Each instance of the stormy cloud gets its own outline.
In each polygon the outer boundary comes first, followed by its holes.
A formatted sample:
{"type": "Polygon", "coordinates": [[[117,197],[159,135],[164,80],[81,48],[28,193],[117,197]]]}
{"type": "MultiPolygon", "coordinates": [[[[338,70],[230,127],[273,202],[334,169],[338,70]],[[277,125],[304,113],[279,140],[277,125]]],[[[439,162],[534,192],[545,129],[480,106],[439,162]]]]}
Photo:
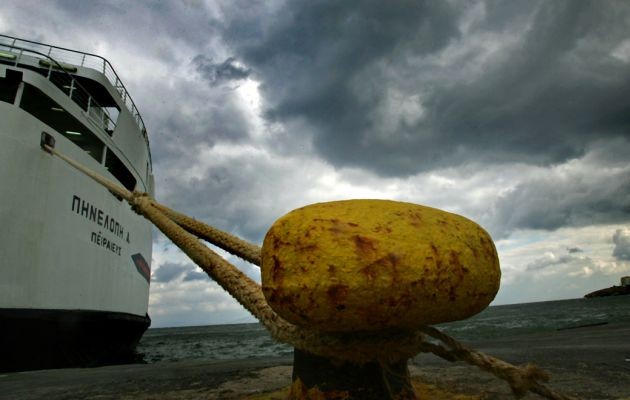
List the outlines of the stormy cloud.
{"type": "Polygon", "coordinates": [[[289,2],[253,37],[230,39],[230,34],[242,25],[230,26],[225,35],[257,78],[264,82],[263,93],[267,103],[266,118],[271,121],[302,121],[311,128],[312,140],[320,156],[337,167],[353,166],[368,169],[382,175],[412,174],[440,167],[464,165],[471,162],[494,163],[522,162],[540,165],[557,164],[583,155],[590,144],[605,137],[626,137],[630,119],[630,71],[625,60],[612,55],[627,37],[630,8],[622,3],[610,3],[608,8],[596,2],[536,1],[516,5],[505,2],[448,3],[444,2],[369,2],[289,2]]]}
{"type": "Polygon", "coordinates": [[[551,268],[555,266],[572,264],[575,265],[591,265],[592,261],[587,257],[581,256],[577,256],[570,254],[561,254],[559,255],[552,252],[547,252],[542,257],[538,258],[526,265],[526,271],[536,271],[551,268]]]}
{"type": "Polygon", "coordinates": [[[612,239],[614,244],[613,255],[617,260],[624,261],[630,261],[630,229],[619,229],[615,231],[612,239]]]}
{"type": "Polygon", "coordinates": [[[193,266],[189,264],[171,263],[167,262],[160,265],[153,273],[152,280],[156,282],[163,283],[170,282],[179,278],[194,268],[193,266]]]}
{"type": "Polygon", "coordinates": [[[216,86],[225,83],[243,80],[249,76],[250,70],[239,64],[233,56],[218,64],[206,56],[202,55],[198,55],[193,59],[193,63],[196,67],[197,70],[202,76],[212,86],[216,86]]]}
{"type": "Polygon", "coordinates": [[[499,235],[507,235],[517,229],[533,229],[552,230],[567,226],[585,226],[595,224],[607,224],[630,220],[630,199],[627,194],[630,193],[630,163],[619,163],[617,158],[622,152],[630,151],[630,147],[625,141],[614,142],[610,145],[600,148],[589,149],[588,156],[581,159],[576,159],[561,165],[538,170],[529,177],[522,177],[521,181],[503,194],[496,197],[491,224],[499,235]],[[611,159],[604,159],[605,153],[611,159]]]}
{"type": "Polygon", "coordinates": [[[189,262],[170,262],[166,261],[158,265],[156,270],[152,273],[152,280],[157,283],[163,283],[165,284],[179,281],[186,282],[202,280],[208,280],[210,279],[206,273],[202,271],[199,267],[189,262]]]}
{"type": "Polygon", "coordinates": [[[210,279],[206,273],[197,271],[190,271],[188,272],[187,272],[184,278],[184,282],[200,280],[208,280],[210,279]]]}

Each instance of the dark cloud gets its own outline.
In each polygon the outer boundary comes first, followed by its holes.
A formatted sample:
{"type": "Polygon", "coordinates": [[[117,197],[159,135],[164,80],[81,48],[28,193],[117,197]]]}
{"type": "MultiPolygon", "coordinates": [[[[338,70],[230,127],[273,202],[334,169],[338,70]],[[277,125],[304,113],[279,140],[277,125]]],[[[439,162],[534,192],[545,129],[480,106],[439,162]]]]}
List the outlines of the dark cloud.
{"type": "Polygon", "coordinates": [[[150,136],[155,170],[159,189],[171,183],[158,180],[169,171],[186,169],[201,160],[192,159],[199,148],[206,147],[210,148],[219,143],[244,143],[249,141],[252,127],[234,91],[211,90],[198,79],[191,82],[177,81],[178,91],[174,96],[170,88],[160,84],[160,82],[149,82],[138,89],[145,99],[156,99],[151,101],[152,106],[143,113],[145,120],[150,126],[150,136]],[[186,95],[179,95],[180,91],[186,95]]]}
{"type": "MultiPolygon", "coordinates": [[[[95,42],[102,40],[96,32],[106,33],[109,38],[122,43],[135,42],[148,46],[149,51],[157,45],[164,44],[169,48],[164,55],[163,61],[169,60],[173,64],[182,62],[177,56],[174,46],[191,46],[202,48],[207,45],[211,38],[217,35],[221,22],[216,19],[216,14],[212,12],[211,7],[199,1],[168,1],[164,2],[146,1],[129,2],[124,0],[116,0],[104,2],[98,2],[66,0],[49,1],[47,11],[53,9],[63,14],[67,21],[74,21],[74,26],[79,21],[90,26],[95,32],[91,39],[95,42]]],[[[24,0],[26,4],[41,5],[35,0],[24,0]]]]}
{"type": "Polygon", "coordinates": [[[630,88],[630,72],[624,62],[613,59],[607,53],[624,38],[619,28],[627,25],[630,8],[619,10],[603,7],[594,2],[552,2],[539,6],[532,21],[532,25],[519,40],[518,46],[508,50],[489,65],[487,71],[472,84],[438,88],[427,104],[432,116],[428,123],[452,144],[458,144],[471,151],[472,155],[490,161],[506,162],[517,161],[548,164],[561,162],[582,155],[587,145],[606,136],[625,136],[630,125],[630,101],[622,95],[630,88]],[[594,42],[601,43],[595,48],[591,47],[594,42]]]}
{"type": "Polygon", "coordinates": [[[196,267],[191,264],[182,264],[176,263],[166,262],[162,264],[153,272],[152,277],[153,281],[161,283],[167,283],[177,279],[184,275],[188,276],[196,267]]]}
{"type": "Polygon", "coordinates": [[[183,264],[170,262],[166,262],[160,265],[153,273],[153,281],[161,283],[167,283],[179,279],[183,276],[184,278],[184,282],[198,280],[208,278],[207,274],[203,272],[200,272],[199,268],[195,265],[190,263],[183,264]]]}
{"type": "Polygon", "coordinates": [[[476,2],[485,11],[485,16],[470,23],[464,36],[464,22],[474,18],[468,13],[474,5],[440,2],[290,2],[263,26],[237,21],[223,35],[261,82],[267,104],[267,118],[272,121],[302,120],[312,128],[312,140],[321,155],[336,166],[360,166],[384,175],[410,174],[438,167],[462,165],[473,160],[486,163],[522,162],[540,164],[555,164],[582,155],[589,143],[601,138],[627,135],[630,124],[630,70],[625,62],[610,56],[612,49],[626,39],[630,20],[630,5],[621,2],[569,1],[515,3],[502,1],[476,2]],[[475,39],[511,43],[487,54],[471,41],[475,39]],[[405,117],[405,101],[415,101],[418,109],[411,108],[405,117]],[[445,50],[461,48],[461,54],[454,55],[445,50]]]}
{"type": "Polygon", "coordinates": [[[210,280],[209,276],[197,266],[191,263],[181,263],[165,262],[158,267],[153,273],[153,281],[161,283],[166,283],[177,280],[181,278],[185,282],[201,280],[210,280]]]}
{"type": "Polygon", "coordinates": [[[169,181],[169,192],[163,196],[163,201],[171,206],[207,223],[256,243],[261,243],[265,233],[273,221],[288,210],[275,211],[275,207],[282,207],[281,194],[273,194],[283,183],[283,171],[276,170],[258,160],[243,157],[213,164],[208,169],[203,179],[195,178],[189,180],[181,179],[169,181]],[[279,204],[269,204],[270,201],[278,201],[279,204]]]}
{"type": "Polygon", "coordinates": [[[185,282],[187,281],[204,280],[208,280],[210,279],[208,275],[204,272],[194,271],[189,271],[185,276],[183,281],[185,282]]]}
{"type": "Polygon", "coordinates": [[[587,183],[558,179],[537,178],[518,185],[515,189],[507,195],[499,198],[496,208],[497,215],[496,224],[504,229],[504,234],[508,234],[515,229],[533,229],[552,230],[565,226],[584,226],[596,224],[614,223],[628,220],[630,216],[630,206],[627,196],[630,191],[630,178],[622,176],[617,176],[618,181],[613,184],[606,182],[596,182],[591,185],[587,183]]]}
{"type": "MultiPolygon", "coordinates": [[[[630,70],[626,61],[610,56],[630,32],[630,4],[614,3],[555,1],[512,2],[508,1],[448,2],[294,2],[274,10],[255,3],[237,3],[225,9],[222,37],[233,57],[224,60],[209,52],[200,53],[189,65],[192,73],[211,85],[184,91],[190,98],[178,100],[180,113],[167,107],[153,111],[156,171],[183,170],[200,161],[192,158],[198,146],[212,147],[223,142],[251,144],[251,128],[236,98],[220,84],[250,77],[259,81],[267,122],[280,122],[295,141],[312,142],[317,154],[336,167],[357,166],[383,176],[402,176],[449,167],[481,172],[486,165],[524,163],[541,167],[539,174],[517,176],[511,190],[498,192],[476,215],[483,215],[494,235],[504,238],[516,229],[546,229],[625,221],[630,219],[630,179],[626,165],[630,145],[630,70]],[[586,166],[581,169],[571,169],[576,160],[586,166]],[[566,172],[556,167],[563,164],[570,167],[566,172]]],[[[294,185],[287,172],[240,156],[229,157],[192,178],[160,182],[167,203],[192,215],[257,242],[276,215],[259,205],[284,183],[294,185]]],[[[277,156],[288,141],[285,135],[265,149],[277,156]]],[[[297,145],[287,151],[300,151],[297,145]]]]}
{"type": "MultiPolygon", "coordinates": [[[[207,106],[215,100],[214,96],[194,96],[193,92],[189,92],[190,98],[178,100],[186,112],[172,111],[171,101],[161,110],[148,110],[146,114],[153,127],[151,138],[155,164],[154,170],[165,170],[176,167],[179,162],[184,166],[190,165],[190,155],[201,146],[213,146],[218,142],[241,142],[248,139],[250,127],[242,110],[237,105],[232,95],[226,94],[221,102],[213,107],[207,106]]],[[[163,94],[168,97],[168,92],[163,94]]]]}
{"type": "Polygon", "coordinates": [[[526,265],[526,271],[535,271],[545,269],[557,265],[562,264],[566,264],[572,261],[573,258],[570,256],[564,255],[566,256],[557,257],[552,254],[549,254],[545,256],[537,259],[533,261],[526,265]]]}
{"type": "Polygon", "coordinates": [[[589,266],[592,264],[592,260],[587,257],[576,256],[571,254],[561,255],[556,255],[553,253],[546,253],[545,255],[527,264],[525,268],[526,271],[535,271],[547,269],[556,266],[565,265],[574,268],[578,266],[589,266]]]}
{"type": "Polygon", "coordinates": [[[630,230],[624,229],[618,229],[614,234],[612,239],[615,246],[612,254],[617,260],[624,261],[630,261],[630,230]]]}
{"type": "Polygon", "coordinates": [[[240,29],[241,24],[226,33],[226,40],[231,41],[246,62],[263,82],[262,88],[268,105],[266,117],[272,121],[304,120],[313,128],[315,144],[323,156],[337,165],[361,164],[373,156],[375,143],[365,140],[365,133],[371,129],[370,116],[382,102],[383,77],[380,71],[373,72],[369,69],[382,62],[431,53],[445,47],[453,37],[458,37],[455,13],[441,2],[389,3],[372,2],[292,2],[283,7],[258,39],[249,38],[242,43],[231,40],[233,29],[240,29]],[[358,93],[354,85],[360,85],[367,94],[358,93]]]}
{"type": "Polygon", "coordinates": [[[210,58],[204,55],[198,55],[193,60],[196,69],[211,86],[216,86],[225,83],[246,79],[250,74],[250,70],[238,63],[234,57],[230,57],[220,63],[216,63],[210,58]]]}
{"type": "MultiPolygon", "coordinates": [[[[209,281],[213,280],[198,266],[192,263],[165,262],[152,272],[152,281],[159,283],[167,283],[179,280],[183,282],[200,281],[209,281]]],[[[253,279],[259,281],[260,279],[260,272],[259,268],[239,259],[228,256],[228,262],[234,263],[235,266],[253,279]]],[[[162,238],[161,234],[159,237],[162,238]]]]}
{"type": "Polygon", "coordinates": [[[597,224],[617,223],[630,220],[630,169],[628,165],[622,166],[617,165],[617,153],[630,152],[630,143],[612,142],[607,145],[590,151],[588,155],[595,155],[551,170],[544,170],[529,177],[523,177],[513,189],[495,198],[493,207],[492,230],[500,237],[505,237],[516,229],[533,229],[552,230],[566,226],[585,226],[597,224]],[[611,159],[610,163],[598,158],[601,153],[610,155],[611,159]]]}
{"type": "Polygon", "coordinates": [[[497,204],[495,225],[501,227],[502,231],[498,231],[500,237],[505,237],[515,229],[530,229],[553,230],[566,226],[584,226],[607,223],[612,224],[621,221],[627,221],[630,217],[630,204],[628,204],[627,195],[630,191],[630,183],[627,179],[614,185],[601,182],[591,189],[580,183],[578,188],[566,186],[573,182],[551,180],[540,178],[517,185],[515,190],[505,196],[499,198],[497,204]],[[580,193],[579,190],[588,190],[588,193],[580,193]]]}

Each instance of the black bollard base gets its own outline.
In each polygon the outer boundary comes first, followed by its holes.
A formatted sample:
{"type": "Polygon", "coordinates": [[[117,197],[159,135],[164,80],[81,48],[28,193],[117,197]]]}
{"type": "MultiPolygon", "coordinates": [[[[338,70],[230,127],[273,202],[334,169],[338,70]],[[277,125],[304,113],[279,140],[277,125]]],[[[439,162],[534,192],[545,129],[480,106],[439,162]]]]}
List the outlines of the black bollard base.
{"type": "Polygon", "coordinates": [[[412,400],[417,399],[411,383],[406,360],[392,365],[382,366],[375,362],[359,365],[348,363],[340,363],[299,350],[295,348],[294,356],[292,384],[289,398],[293,400],[302,399],[308,399],[381,400],[385,399],[412,400]]]}

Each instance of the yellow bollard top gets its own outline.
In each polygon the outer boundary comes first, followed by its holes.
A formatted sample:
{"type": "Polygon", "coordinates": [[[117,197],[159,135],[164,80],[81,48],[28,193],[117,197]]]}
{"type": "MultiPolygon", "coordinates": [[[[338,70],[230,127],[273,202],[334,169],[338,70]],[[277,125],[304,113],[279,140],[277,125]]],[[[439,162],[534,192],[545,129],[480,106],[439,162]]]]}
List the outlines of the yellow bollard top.
{"type": "Polygon", "coordinates": [[[347,200],[310,205],[290,212],[276,221],[266,234],[262,249],[262,285],[265,296],[271,307],[285,319],[297,325],[330,332],[372,331],[387,329],[412,329],[422,326],[468,318],[484,309],[496,295],[500,281],[500,269],[496,249],[488,233],[475,223],[461,216],[436,209],[415,204],[383,200],[347,200]]]}

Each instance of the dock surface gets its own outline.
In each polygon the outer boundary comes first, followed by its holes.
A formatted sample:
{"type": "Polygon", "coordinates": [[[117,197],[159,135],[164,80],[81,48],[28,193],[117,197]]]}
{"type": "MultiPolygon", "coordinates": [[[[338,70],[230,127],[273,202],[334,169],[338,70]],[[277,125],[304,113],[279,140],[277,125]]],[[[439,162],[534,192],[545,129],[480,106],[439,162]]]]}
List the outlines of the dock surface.
{"type": "MultiPolygon", "coordinates": [[[[0,399],[43,400],[82,399],[106,400],[115,399],[244,399],[260,393],[272,392],[290,384],[292,358],[251,359],[227,361],[199,360],[111,366],[95,368],[48,370],[0,374],[0,399]]],[[[552,375],[549,386],[564,393],[586,399],[605,399],[630,400],[630,323],[612,323],[604,325],[579,327],[556,331],[467,343],[471,347],[514,364],[534,363],[552,375]]],[[[463,363],[449,363],[430,354],[421,354],[410,361],[410,371],[415,378],[434,386],[472,398],[492,400],[513,398],[506,383],[481,370],[463,363]]],[[[523,399],[540,399],[535,394],[529,394],[523,399]]]]}

